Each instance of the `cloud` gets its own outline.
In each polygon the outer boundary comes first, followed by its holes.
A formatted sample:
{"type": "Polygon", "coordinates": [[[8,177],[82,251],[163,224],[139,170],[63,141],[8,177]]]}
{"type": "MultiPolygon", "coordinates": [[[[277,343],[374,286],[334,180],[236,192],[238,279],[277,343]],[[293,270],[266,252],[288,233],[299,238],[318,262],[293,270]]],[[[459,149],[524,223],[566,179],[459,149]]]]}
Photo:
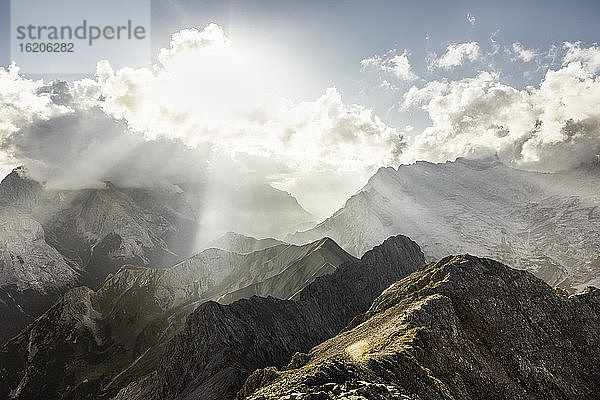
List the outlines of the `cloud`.
{"type": "Polygon", "coordinates": [[[571,43],[566,41],[563,46],[567,51],[567,52],[563,59],[563,65],[566,65],[570,63],[577,62],[581,63],[586,69],[588,71],[592,73],[597,73],[600,69],[600,47],[596,44],[587,48],[581,48],[581,42],[571,43]]]}
{"type": "MultiPolygon", "coordinates": [[[[104,179],[131,186],[161,185],[203,178],[209,174],[226,177],[234,181],[259,181],[294,190],[300,198],[313,176],[328,174],[329,179],[345,179],[346,192],[337,194],[341,198],[357,190],[378,166],[397,164],[404,145],[401,133],[383,123],[368,107],[343,102],[341,94],[334,88],[327,88],[320,97],[310,101],[296,102],[266,92],[264,83],[269,77],[257,70],[260,62],[236,50],[219,26],[212,24],[202,30],[186,29],[173,35],[169,48],[160,50],[157,64],[149,68],[122,68],[115,71],[106,60],[98,62],[95,80],[84,79],[69,85],[62,82],[47,83],[22,78],[15,66],[0,70],[0,149],[5,163],[26,164],[36,177],[51,186],[69,188],[99,186],[104,179]]],[[[321,210],[310,210],[320,214],[330,207],[324,203],[321,210]]],[[[389,64],[399,68],[396,60],[389,64]]],[[[332,197],[331,193],[324,193],[324,198],[332,197]]]]}
{"type": "Polygon", "coordinates": [[[361,60],[361,70],[373,69],[378,70],[393,76],[402,81],[409,81],[418,79],[418,76],[414,73],[408,58],[410,53],[406,50],[401,54],[397,54],[395,50],[391,50],[385,56],[378,55],[361,60]]]}
{"type": "Polygon", "coordinates": [[[361,106],[344,104],[336,88],[328,88],[321,97],[311,102],[295,103],[280,97],[263,93],[253,77],[248,75],[246,66],[231,49],[220,28],[210,25],[205,31],[185,30],[173,36],[170,51],[161,51],[158,65],[151,71],[147,69],[113,71],[107,63],[100,63],[98,67],[99,82],[104,100],[102,107],[110,115],[124,120],[135,131],[142,132],[149,140],[158,137],[177,138],[192,146],[207,145],[219,151],[269,155],[277,154],[287,157],[297,166],[308,170],[328,165],[332,168],[360,168],[365,165],[393,161],[401,140],[395,130],[382,123],[371,110],[361,106]]]}
{"type": "Polygon", "coordinates": [[[473,62],[479,59],[480,55],[480,48],[477,42],[465,42],[467,43],[454,44],[450,44],[447,48],[446,52],[439,58],[434,58],[430,66],[430,70],[436,67],[441,68],[448,69],[462,65],[465,60],[473,62]]]}
{"type": "Polygon", "coordinates": [[[396,55],[389,60],[389,71],[393,73],[398,79],[403,80],[413,80],[418,78],[414,73],[408,59],[408,56],[406,50],[402,55],[396,55]]]}
{"type": "Polygon", "coordinates": [[[181,142],[166,140],[147,141],[142,135],[129,131],[126,124],[109,116],[98,107],[99,91],[96,82],[89,80],[77,81],[72,87],[63,82],[57,81],[47,84],[26,79],[19,75],[17,66],[10,66],[7,70],[0,68],[0,94],[2,102],[0,109],[2,124],[0,131],[0,157],[10,169],[19,164],[26,164],[29,172],[34,178],[56,188],[74,188],[103,186],[102,181],[109,180],[128,186],[152,185],[183,181],[190,178],[202,163],[199,148],[192,151],[181,142]]]}
{"type": "MultiPolygon", "coordinates": [[[[19,74],[19,68],[12,63],[8,68],[0,68],[0,145],[10,139],[21,127],[26,126],[39,119],[46,119],[66,113],[69,109],[63,105],[55,103],[53,99],[54,94],[50,88],[44,88],[43,81],[24,80],[19,74]]],[[[12,153],[0,152],[0,167],[4,173],[11,170],[18,161],[12,153]]]]}
{"type": "Polygon", "coordinates": [[[44,90],[43,82],[22,79],[19,73],[19,68],[12,63],[7,69],[0,68],[0,117],[0,138],[4,139],[19,129],[19,127],[28,124],[36,118],[46,119],[56,115],[61,115],[69,110],[61,104],[57,104],[52,98],[57,96],[50,89],[44,90]]]}
{"type": "Polygon", "coordinates": [[[417,106],[429,101],[432,99],[441,95],[447,91],[449,86],[447,82],[443,81],[432,81],[427,83],[424,87],[420,88],[413,86],[403,95],[403,100],[400,104],[400,110],[405,111],[414,106],[417,106]]]}
{"type": "Polygon", "coordinates": [[[538,55],[536,51],[532,49],[527,49],[523,47],[521,43],[517,42],[512,43],[512,49],[513,51],[516,55],[516,59],[519,59],[524,62],[529,62],[535,59],[538,55]]]}
{"type": "Polygon", "coordinates": [[[595,159],[600,152],[600,79],[597,74],[600,51],[596,46],[584,49],[577,45],[568,45],[562,69],[548,71],[538,88],[529,87],[523,91],[498,82],[500,76],[484,72],[472,78],[449,82],[446,90],[436,94],[423,106],[433,123],[417,135],[403,156],[404,163],[420,159],[441,162],[463,156],[475,158],[497,156],[504,162],[521,168],[547,171],[567,169],[595,159]]]}

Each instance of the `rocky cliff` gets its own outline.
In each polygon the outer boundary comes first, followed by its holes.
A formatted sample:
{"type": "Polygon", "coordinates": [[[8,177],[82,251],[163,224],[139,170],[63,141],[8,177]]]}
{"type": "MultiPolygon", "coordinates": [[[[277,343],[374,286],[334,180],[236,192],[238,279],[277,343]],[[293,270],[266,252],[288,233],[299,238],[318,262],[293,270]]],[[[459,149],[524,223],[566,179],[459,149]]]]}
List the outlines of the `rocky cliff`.
{"type": "Polygon", "coordinates": [[[288,299],[322,274],[334,271],[340,264],[357,260],[327,238],[302,246],[283,244],[250,253],[240,254],[217,249],[208,249],[169,268],[159,269],[135,266],[124,266],[95,290],[82,287],[71,290],[30,326],[0,349],[0,399],[4,396],[21,399],[79,399],[103,398],[114,394],[125,385],[157,368],[166,343],[184,326],[186,318],[193,310],[205,301],[227,297],[229,292],[235,292],[235,297],[242,297],[239,288],[256,287],[271,295],[288,299]]]}
{"type": "Polygon", "coordinates": [[[528,270],[551,285],[579,291],[590,285],[600,285],[600,261],[597,250],[600,246],[600,174],[597,169],[586,166],[573,170],[557,173],[529,172],[511,168],[495,160],[471,160],[459,158],[455,161],[438,164],[423,162],[392,168],[381,168],[358,193],[347,201],[344,207],[313,229],[290,236],[287,240],[304,242],[325,236],[331,237],[347,251],[357,256],[391,235],[404,234],[419,243],[429,261],[435,261],[449,254],[467,253],[495,259],[510,265],[528,270]]]}
{"type": "Polygon", "coordinates": [[[314,348],[300,360],[279,371],[273,368],[256,371],[237,395],[237,400],[300,399],[542,399],[595,399],[600,390],[600,289],[589,288],[585,293],[567,297],[556,293],[551,287],[527,272],[513,269],[495,261],[466,255],[446,258],[436,263],[428,265],[393,285],[378,297],[367,312],[353,320],[342,333],[314,348]]]}
{"type": "Polygon", "coordinates": [[[294,301],[255,297],[224,305],[212,302],[204,303],[189,316],[184,329],[167,346],[165,353],[156,372],[122,390],[117,399],[232,399],[248,375],[257,368],[272,365],[285,365],[294,353],[304,351],[339,332],[353,317],[367,310],[373,299],[392,283],[416,270],[424,261],[423,255],[418,246],[407,237],[400,236],[389,239],[364,255],[360,261],[343,264],[332,274],[321,277],[294,296],[294,301]]]}

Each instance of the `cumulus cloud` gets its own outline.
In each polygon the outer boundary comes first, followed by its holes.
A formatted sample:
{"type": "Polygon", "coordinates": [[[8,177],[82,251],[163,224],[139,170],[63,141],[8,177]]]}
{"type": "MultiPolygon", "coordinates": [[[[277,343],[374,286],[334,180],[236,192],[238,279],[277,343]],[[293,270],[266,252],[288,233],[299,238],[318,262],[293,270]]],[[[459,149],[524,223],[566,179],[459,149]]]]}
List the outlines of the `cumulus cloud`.
{"type": "MultiPolygon", "coordinates": [[[[46,119],[66,113],[69,109],[58,102],[54,103],[52,90],[44,90],[43,81],[24,80],[19,74],[19,68],[12,63],[7,69],[0,68],[0,144],[5,143],[22,127],[27,125],[38,119],[46,119]]],[[[9,152],[0,152],[0,168],[5,172],[9,171],[19,161],[9,152]]]]}
{"type": "Polygon", "coordinates": [[[512,49],[516,56],[515,60],[516,59],[519,59],[524,62],[529,62],[535,59],[538,55],[536,51],[532,49],[528,49],[524,47],[523,46],[520,42],[516,42],[512,44],[512,49]]]}
{"type": "MultiPolygon", "coordinates": [[[[378,166],[397,164],[404,144],[400,132],[387,126],[369,108],[343,102],[341,94],[334,88],[326,89],[320,97],[311,101],[296,102],[265,92],[263,82],[269,77],[257,72],[252,59],[237,51],[219,26],[212,24],[202,30],[186,29],[173,35],[169,48],[160,50],[157,64],[150,68],[125,68],[114,70],[107,61],[99,61],[95,80],[84,79],[69,85],[60,82],[48,84],[23,78],[15,66],[0,70],[0,150],[6,163],[25,163],[36,177],[55,187],[87,187],[99,185],[104,179],[127,185],[145,185],[175,183],[214,174],[236,180],[257,180],[295,191],[301,199],[304,184],[320,173],[347,180],[347,191],[337,196],[345,197],[357,189],[378,166]],[[218,168],[236,170],[235,174],[214,171],[218,168]]],[[[323,209],[331,210],[327,204],[322,204],[323,209]]],[[[321,214],[324,210],[310,210],[321,214]]]]}
{"type": "Polygon", "coordinates": [[[46,119],[55,115],[59,115],[68,111],[63,105],[54,103],[52,90],[44,90],[42,81],[23,80],[19,74],[19,68],[12,63],[7,69],[0,68],[0,99],[2,106],[0,109],[0,135],[3,140],[22,126],[31,122],[36,118],[46,119]]]}
{"type": "Polygon", "coordinates": [[[441,68],[448,69],[462,65],[466,61],[474,62],[480,58],[480,48],[477,42],[465,42],[467,43],[450,44],[443,55],[438,58],[434,58],[430,67],[431,69],[436,67],[441,68]]]}
{"type": "Polygon", "coordinates": [[[548,71],[538,88],[530,87],[524,90],[519,90],[499,82],[499,76],[484,72],[473,78],[450,82],[446,90],[432,97],[423,107],[428,113],[433,124],[418,134],[403,157],[405,163],[420,159],[441,162],[464,156],[476,158],[498,156],[502,161],[521,168],[549,171],[567,169],[592,160],[600,153],[600,79],[597,74],[600,51],[596,46],[584,49],[577,45],[568,44],[562,69],[548,71]]]}
{"type": "Polygon", "coordinates": [[[596,44],[587,48],[581,48],[581,42],[572,43],[570,42],[565,42],[564,47],[567,51],[563,59],[563,66],[575,62],[581,63],[589,72],[596,73],[600,71],[600,47],[596,44]]]}
{"type": "Polygon", "coordinates": [[[414,72],[408,58],[410,53],[406,50],[401,54],[397,54],[395,50],[391,50],[385,56],[378,55],[361,60],[361,67],[363,70],[372,69],[378,70],[393,76],[402,81],[408,81],[418,79],[418,77],[414,72]]]}
{"type": "Polygon", "coordinates": [[[412,107],[420,105],[428,101],[445,93],[449,87],[448,83],[444,81],[432,81],[427,83],[424,87],[420,88],[413,86],[403,95],[403,100],[400,104],[400,110],[405,111],[412,107]]]}
{"type": "Polygon", "coordinates": [[[104,100],[102,107],[108,114],[125,120],[133,130],[141,132],[150,140],[158,137],[177,138],[192,146],[207,145],[219,151],[240,152],[270,156],[275,154],[287,157],[294,166],[307,170],[323,168],[344,169],[361,168],[365,165],[394,161],[403,142],[396,131],[382,123],[370,109],[357,105],[348,105],[342,102],[341,96],[335,88],[329,88],[318,100],[296,104],[278,96],[264,94],[247,73],[246,67],[231,49],[220,28],[210,24],[204,31],[186,30],[174,35],[170,50],[161,51],[158,64],[153,71],[145,69],[113,71],[105,61],[98,66],[99,83],[104,100]]]}

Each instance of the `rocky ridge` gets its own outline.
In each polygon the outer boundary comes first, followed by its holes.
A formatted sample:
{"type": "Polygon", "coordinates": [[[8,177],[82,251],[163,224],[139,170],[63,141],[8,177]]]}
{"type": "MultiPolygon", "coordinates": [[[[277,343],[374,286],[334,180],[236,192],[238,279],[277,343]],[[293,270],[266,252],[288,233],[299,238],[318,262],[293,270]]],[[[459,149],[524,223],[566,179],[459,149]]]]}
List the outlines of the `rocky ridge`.
{"type": "Polygon", "coordinates": [[[260,250],[277,245],[284,244],[284,242],[273,238],[268,238],[258,239],[234,232],[227,232],[227,233],[211,242],[207,245],[207,249],[212,247],[238,253],[246,253],[258,250],[260,250]]]}
{"type": "Polygon", "coordinates": [[[367,312],[353,320],[345,330],[335,337],[315,347],[280,371],[270,368],[255,371],[237,396],[237,400],[302,399],[483,399],[564,399],[595,398],[600,389],[600,373],[596,367],[600,362],[600,290],[590,287],[586,293],[566,297],[557,293],[545,283],[527,272],[513,269],[493,260],[466,255],[447,257],[436,263],[427,265],[391,286],[378,297],[367,312]]]}
{"type": "Polygon", "coordinates": [[[228,305],[211,302],[204,303],[189,316],[184,329],[170,342],[156,372],[122,390],[116,399],[188,399],[221,400],[234,398],[247,376],[257,368],[272,365],[285,365],[294,353],[306,351],[311,347],[334,335],[357,315],[367,310],[373,299],[392,283],[416,270],[425,260],[417,244],[404,236],[390,238],[364,255],[360,261],[345,263],[330,275],[322,276],[295,295],[293,301],[256,297],[237,301],[228,305]]]}
{"type": "Polygon", "coordinates": [[[0,397],[30,399],[53,398],[70,399],[103,398],[117,392],[121,387],[155,369],[169,339],[184,327],[186,318],[194,309],[207,300],[216,300],[241,287],[259,286],[262,279],[274,283],[265,288],[267,294],[289,298],[322,274],[330,271],[322,265],[330,266],[335,270],[340,264],[356,260],[328,238],[302,246],[283,244],[250,253],[240,254],[217,249],[208,249],[172,267],[160,269],[135,266],[123,266],[95,291],[84,287],[71,290],[30,326],[0,349],[0,397]],[[297,271],[291,275],[285,271],[297,271]]]}

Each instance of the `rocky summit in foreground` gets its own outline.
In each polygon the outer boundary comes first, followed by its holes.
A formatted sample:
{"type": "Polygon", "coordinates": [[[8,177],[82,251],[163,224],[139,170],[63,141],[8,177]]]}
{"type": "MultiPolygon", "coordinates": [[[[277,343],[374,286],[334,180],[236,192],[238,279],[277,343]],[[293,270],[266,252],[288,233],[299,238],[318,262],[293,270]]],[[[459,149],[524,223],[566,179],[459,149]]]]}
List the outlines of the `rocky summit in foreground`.
{"type": "Polygon", "coordinates": [[[379,296],[367,312],[353,321],[342,333],[312,349],[307,355],[297,356],[289,366],[281,371],[271,368],[256,371],[237,395],[237,400],[355,399],[595,399],[600,390],[600,290],[591,287],[583,294],[564,297],[528,272],[513,269],[495,261],[468,256],[446,257],[423,268],[393,285],[379,296]]]}
{"type": "Polygon", "coordinates": [[[122,390],[116,398],[122,400],[154,400],[183,399],[222,400],[233,399],[242,386],[246,378],[256,369],[272,365],[284,366],[296,352],[303,352],[335,335],[356,316],[366,311],[377,296],[391,284],[415,271],[424,261],[424,256],[416,243],[403,236],[388,238],[382,245],[369,251],[358,261],[343,264],[330,275],[322,276],[293,296],[293,300],[281,300],[273,298],[254,297],[224,305],[213,302],[204,303],[187,318],[185,329],[169,342],[156,372],[122,390]]]}

